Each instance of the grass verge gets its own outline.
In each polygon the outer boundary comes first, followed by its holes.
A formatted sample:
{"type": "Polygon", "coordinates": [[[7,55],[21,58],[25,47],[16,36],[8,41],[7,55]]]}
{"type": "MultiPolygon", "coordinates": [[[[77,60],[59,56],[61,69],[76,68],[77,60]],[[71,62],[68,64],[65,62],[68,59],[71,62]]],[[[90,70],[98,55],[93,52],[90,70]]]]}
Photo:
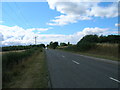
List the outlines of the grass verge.
{"type": "Polygon", "coordinates": [[[13,79],[12,77],[12,82],[8,83],[7,82],[3,88],[47,88],[48,86],[48,73],[46,64],[44,52],[40,52],[38,49],[38,51],[28,58],[26,59],[28,60],[24,60],[21,64],[14,66],[14,69],[13,67],[12,71],[6,73],[14,73],[11,75],[14,75],[13,79]]]}
{"type": "Polygon", "coordinates": [[[57,49],[62,50],[70,52],[79,54],[89,56],[100,58],[111,60],[116,61],[120,61],[120,57],[119,59],[120,54],[119,49],[119,45],[117,44],[97,44],[97,46],[90,49],[89,51],[89,49],[87,50],[82,51],[84,50],[78,50],[80,49],[75,46],[67,47],[63,48],[59,48],[57,49]]]}

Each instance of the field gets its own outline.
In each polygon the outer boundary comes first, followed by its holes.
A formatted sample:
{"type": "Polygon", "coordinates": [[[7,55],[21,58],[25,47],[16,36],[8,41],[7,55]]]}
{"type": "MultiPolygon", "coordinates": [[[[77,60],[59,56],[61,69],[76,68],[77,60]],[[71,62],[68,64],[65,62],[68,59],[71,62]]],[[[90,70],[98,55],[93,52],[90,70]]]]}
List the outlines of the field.
{"type": "Polygon", "coordinates": [[[62,48],[64,47],[60,48],[60,47],[57,49],[68,51],[77,53],[86,55],[90,56],[94,56],[95,57],[108,59],[118,61],[120,61],[119,54],[120,56],[119,50],[118,52],[119,48],[119,44],[115,44],[105,43],[97,43],[96,45],[91,48],[87,50],[82,49],[85,47],[85,46],[81,49],[74,45],[75,46],[70,46],[66,47],[62,48]]]}
{"type": "Polygon", "coordinates": [[[0,54],[3,54],[11,52],[22,52],[26,50],[15,50],[13,51],[8,51],[0,52],[0,54]]]}
{"type": "Polygon", "coordinates": [[[3,84],[3,88],[47,88],[48,84],[47,86],[48,79],[47,70],[44,52],[42,48],[41,48],[35,47],[37,48],[32,48],[28,50],[24,51],[12,52],[4,53],[2,57],[3,57],[2,61],[3,63],[3,67],[2,65],[3,70],[2,75],[3,75],[2,80],[3,84]]]}

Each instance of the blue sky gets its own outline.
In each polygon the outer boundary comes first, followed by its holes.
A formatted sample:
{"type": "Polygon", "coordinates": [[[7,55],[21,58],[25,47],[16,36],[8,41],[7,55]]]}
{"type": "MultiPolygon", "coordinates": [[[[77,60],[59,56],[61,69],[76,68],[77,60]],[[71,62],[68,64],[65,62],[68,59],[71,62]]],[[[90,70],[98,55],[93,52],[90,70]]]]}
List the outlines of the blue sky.
{"type": "Polygon", "coordinates": [[[107,2],[97,3],[93,4],[87,3],[81,4],[73,3],[59,3],[57,4],[53,2],[49,1],[47,2],[3,2],[2,5],[2,20],[1,27],[0,29],[3,37],[3,41],[2,41],[4,45],[28,44],[32,44],[33,37],[36,35],[38,36],[38,43],[43,43],[47,44],[51,41],[60,41],[62,38],[62,42],[66,42],[69,41],[72,43],[77,43],[84,35],[91,34],[96,34],[101,35],[101,34],[105,35],[112,34],[117,34],[119,24],[118,23],[117,8],[117,3],[107,2]],[[24,32],[28,32],[30,34],[26,36],[32,35],[32,36],[31,40],[30,37],[26,37],[24,32]],[[24,35],[21,35],[22,32],[20,33],[14,33],[19,31],[21,31],[19,30],[23,31],[24,35]],[[11,36],[5,34],[7,33],[4,33],[7,32],[11,34],[11,36]],[[25,39],[21,38],[20,40],[19,36],[25,37],[25,39]],[[2,34],[2,30],[6,31],[2,34]],[[14,34],[19,34],[15,37],[14,34]],[[72,5],[76,7],[77,8],[72,7],[72,5]],[[26,38],[29,38],[27,42],[26,38]]]}

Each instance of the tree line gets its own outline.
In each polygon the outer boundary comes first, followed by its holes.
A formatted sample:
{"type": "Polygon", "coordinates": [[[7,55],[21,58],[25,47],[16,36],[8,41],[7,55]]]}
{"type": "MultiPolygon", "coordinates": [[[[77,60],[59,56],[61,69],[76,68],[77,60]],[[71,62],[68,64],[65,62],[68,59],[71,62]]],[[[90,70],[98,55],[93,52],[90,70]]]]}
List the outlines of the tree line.
{"type": "Polygon", "coordinates": [[[79,42],[83,42],[96,43],[120,43],[120,35],[110,35],[106,36],[100,35],[102,36],[94,35],[87,35],[83,37],[79,42]]]}
{"type": "MultiPolygon", "coordinates": [[[[76,46],[79,47],[84,48],[86,45],[86,48],[93,47],[95,44],[96,43],[120,43],[120,35],[109,35],[105,36],[101,35],[102,36],[94,35],[87,35],[85,36],[81,39],[81,40],[77,42],[76,46]],[[93,44],[94,42],[94,45],[93,44]]],[[[22,50],[29,49],[35,47],[44,47],[42,48],[48,47],[49,48],[56,49],[57,47],[68,46],[73,46],[73,45],[69,43],[71,42],[66,43],[62,42],[59,44],[58,42],[54,42],[52,41],[48,44],[46,45],[48,46],[43,45],[45,44],[32,45],[22,46],[23,45],[19,46],[16,46],[2,47],[2,51],[6,51],[17,50],[22,50]]]]}
{"type": "Polygon", "coordinates": [[[51,40],[50,44],[47,45],[48,48],[56,49],[57,47],[68,46],[73,48],[74,47],[75,48],[76,46],[78,50],[78,48],[81,49],[86,49],[86,50],[91,48],[94,47],[95,47],[96,43],[120,43],[120,35],[109,35],[105,36],[101,35],[102,36],[94,35],[88,35],[84,36],[81,40],[78,41],[76,45],[73,45],[69,43],[71,42],[66,43],[62,42],[62,44],[61,42],[59,46],[58,42],[52,42],[51,40]]]}
{"type": "Polygon", "coordinates": [[[37,45],[33,45],[21,46],[23,45],[15,46],[10,46],[2,47],[2,51],[6,51],[19,50],[23,50],[30,49],[34,47],[41,47],[45,48],[45,45],[43,44],[39,44],[37,45]]]}

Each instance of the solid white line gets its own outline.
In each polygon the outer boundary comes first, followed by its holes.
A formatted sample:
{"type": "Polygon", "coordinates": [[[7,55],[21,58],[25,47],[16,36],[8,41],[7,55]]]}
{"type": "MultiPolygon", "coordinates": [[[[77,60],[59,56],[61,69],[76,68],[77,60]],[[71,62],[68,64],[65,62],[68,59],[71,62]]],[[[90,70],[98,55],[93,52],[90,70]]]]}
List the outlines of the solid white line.
{"type": "Polygon", "coordinates": [[[115,81],[119,83],[120,83],[120,81],[111,77],[109,77],[110,79],[115,81]]]}
{"type": "Polygon", "coordinates": [[[72,60],[74,63],[79,64],[79,63],[73,60],[72,60]]]}

